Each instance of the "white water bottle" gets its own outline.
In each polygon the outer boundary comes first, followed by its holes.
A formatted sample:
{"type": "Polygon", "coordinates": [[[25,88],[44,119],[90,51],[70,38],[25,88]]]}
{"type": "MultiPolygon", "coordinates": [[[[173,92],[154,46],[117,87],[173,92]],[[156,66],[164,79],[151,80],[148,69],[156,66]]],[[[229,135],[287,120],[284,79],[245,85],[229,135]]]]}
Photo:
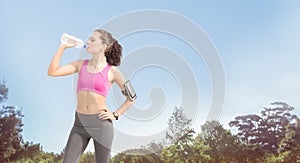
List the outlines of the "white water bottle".
{"type": "Polygon", "coordinates": [[[84,43],[82,39],[76,37],[68,34],[67,33],[63,33],[60,39],[62,41],[60,42],[66,44],[70,44],[73,42],[71,41],[76,41],[77,45],[76,44],[75,48],[80,48],[84,47],[84,43]]]}

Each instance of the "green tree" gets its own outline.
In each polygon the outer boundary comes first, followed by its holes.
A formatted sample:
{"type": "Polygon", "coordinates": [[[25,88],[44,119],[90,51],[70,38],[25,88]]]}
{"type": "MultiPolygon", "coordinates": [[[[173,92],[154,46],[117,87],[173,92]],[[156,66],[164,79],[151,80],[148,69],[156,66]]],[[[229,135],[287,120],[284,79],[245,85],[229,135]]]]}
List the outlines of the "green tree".
{"type": "Polygon", "coordinates": [[[8,89],[5,84],[5,82],[3,79],[1,83],[0,81],[0,104],[6,100],[7,100],[8,90],[8,89]]]}
{"type": "MultiPolygon", "coordinates": [[[[1,139],[0,146],[0,162],[9,161],[11,156],[11,155],[15,153],[21,149],[21,145],[22,137],[20,133],[21,133],[23,124],[22,125],[21,117],[23,117],[20,110],[15,110],[17,109],[13,106],[6,106],[0,105],[3,107],[0,111],[0,141],[1,139]]],[[[5,84],[5,80],[0,83],[0,104],[4,103],[7,99],[8,93],[8,89],[5,84]]]]}
{"type": "Polygon", "coordinates": [[[280,141],[279,146],[279,150],[278,148],[279,155],[276,157],[275,158],[284,160],[284,162],[300,162],[300,120],[298,117],[295,124],[288,124],[286,127],[286,133],[284,138],[280,141]]]}
{"type": "Polygon", "coordinates": [[[209,151],[209,146],[205,145],[203,141],[201,140],[200,136],[195,137],[197,138],[193,138],[188,141],[188,143],[182,142],[178,144],[173,144],[166,147],[162,150],[161,159],[164,162],[189,162],[193,163],[200,162],[208,162],[206,161],[210,160],[210,155],[206,154],[208,149],[209,151]]]}
{"type": "Polygon", "coordinates": [[[184,146],[190,142],[195,132],[194,131],[191,127],[191,119],[188,119],[184,113],[182,107],[178,108],[176,106],[171,116],[168,121],[168,127],[166,133],[166,139],[170,144],[171,145],[162,150],[162,157],[163,161],[181,160],[185,160],[186,158],[187,153],[184,152],[184,146]]]}
{"type": "Polygon", "coordinates": [[[23,124],[21,119],[23,116],[20,110],[16,109],[16,107],[12,106],[3,106],[3,107],[0,111],[0,141],[1,139],[0,146],[0,162],[8,161],[13,160],[15,159],[13,154],[17,153],[17,152],[21,151],[22,147],[21,145],[22,141],[22,134],[21,136],[22,128],[23,124]]]}
{"type": "Polygon", "coordinates": [[[171,117],[169,118],[168,123],[168,128],[166,132],[166,140],[168,140],[173,144],[177,145],[181,141],[185,141],[191,138],[195,132],[194,131],[191,127],[191,119],[188,119],[184,113],[182,107],[179,108],[177,107],[176,106],[171,117]]]}
{"type": "Polygon", "coordinates": [[[142,150],[143,149],[147,151],[149,151],[149,153],[147,155],[151,157],[156,161],[154,162],[161,162],[160,158],[161,156],[162,150],[163,150],[165,145],[164,144],[163,142],[157,142],[153,141],[151,142],[145,146],[142,146],[142,150]]]}
{"type": "Polygon", "coordinates": [[[191,119],[188,119],[184,113],[182,108],[175,107],[175,108],[172,115],[169,119],[168,124],[168,128],[166,134],[166,138],[171,144],[163,149],[162,152],[161,156],[161,160],[165,162],[181,162],[185,161],[190,162],[194,162],[207,160],[210,159],[208,155],[204,154],[208,147],[204,145],[202,141],[199,137],[195,138],[193,138],[194,131],[191,127],[191,119]]]}
{"type": "Polygon", "coordinates": [[[211,158],[210,162],[230,162],[241,161],[242,157],[240,157],[241,152],[242,146],[241,146],[239,141],[236,137],[232,135],[230,131],[223,128],[223,127],[218,121],[212,120],[213,121],[208,121],[203,125],[201,127],[201,136],[204,141],[205,145],[209,146],[210,148],[207,152],[211,158]],[[238,156],[236,153],[240,153],[238,156]]]}
{"type": "Polygon", "coordinates": [[[131,149],[124,151],[120,153],[119,153],[112,158],[112,162],[115,163],[141,163],[148,162],[155,163],[159,163],[160,161],[153,158],[150,151],[143,149],[131,149]]]}
{"type": "Polygon", "coordinates": [[[210,160],[211,160],[211,158],[209,154],[207,154],[208,152],[211,148],[207,145],[206,145],[204,141],[201,137],[199,134],[197,137],[193,138],[190,144],[190,146],[187,146],[189,147],[184,150],[189,154],[188,159],[191,162],[206,162],[210,160]]]}
{"type": "Polygon", "coordinates": [[[34,144],[31,142],[27,142],[22,145],[22,149],[18,152],[14,154],[15,159],[13,160],[26,159],[24,160],[29,159],[35,161],[41,160],[39,158],[41,155],[41,148],[40,144],[34,144]]]}
{"type": "Polygon", "coordinates": [[[94,153],[92,152],[86,152],[85,154],[84,152],[80,158],[79,163],[94,163],[95,162],[94,153]]]}
{"type": "Polygon", "coordinates": [[[162,163],[161,159],[160,161],[161,153],[164,147],[164,143],[162,142],[157,142],[153,141],[151,142],[145,146],[141,146],[141,148],[135,149],[129,149],[120,153],[119,153],[112,158],[112,162],[133,162],[131,161],[138,162],[147,162],[162,163]]]}
{"type": "Polygon", "coordinates": [[[60,155],[52,153],[48,153],[43,151],[41,145],[39,144],[35,144],[32,142],[27,142],[22,144],[22,149],[18,152],[14,154],[13,153],[14,159],[12,159],[18,162],[35,162],[33,163],[40,162],[53,162],[57,163],[61,161],[61,159],[60,155]]]}

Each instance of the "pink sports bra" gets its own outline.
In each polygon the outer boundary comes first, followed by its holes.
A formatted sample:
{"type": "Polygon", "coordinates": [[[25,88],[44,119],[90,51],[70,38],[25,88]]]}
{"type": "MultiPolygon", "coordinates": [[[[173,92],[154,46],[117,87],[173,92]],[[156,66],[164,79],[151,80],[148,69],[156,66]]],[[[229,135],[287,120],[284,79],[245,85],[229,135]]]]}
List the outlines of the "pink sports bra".
{"type": "Polygon", "coordinates": [[[87,67],[89,60],[84,60],[84,62],[80,70],[78,78],[77,88],[77,92],[84,90],[91,91],[99,94],[105,97],[106,97],[109,91],[111,84],[108,80],[108,72],[111,66],[111,65],[108,64],[103,70],[97,73],[92,73],[88,72],[87,67]]]}

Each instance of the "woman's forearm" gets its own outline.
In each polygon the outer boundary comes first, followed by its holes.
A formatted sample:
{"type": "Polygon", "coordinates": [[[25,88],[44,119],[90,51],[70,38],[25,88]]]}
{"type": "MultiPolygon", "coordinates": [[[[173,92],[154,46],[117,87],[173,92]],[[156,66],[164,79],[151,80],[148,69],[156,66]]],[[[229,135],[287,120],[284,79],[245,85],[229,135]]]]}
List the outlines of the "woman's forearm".
{"type": "Polygon", "coordinates": [[[48,75],[51,76],[55,74],[55,72],[59,67],[60,61],[62,56],[65,49],[64,47],[60,46],[59,47],[50,64],[48,70],[48,75]]]}
{"type": "Polygon", "coordinates": [[[120,116],[124,114],[134,103],[135,102],[127,99],[116,111],[119,115],[120,116]]]}

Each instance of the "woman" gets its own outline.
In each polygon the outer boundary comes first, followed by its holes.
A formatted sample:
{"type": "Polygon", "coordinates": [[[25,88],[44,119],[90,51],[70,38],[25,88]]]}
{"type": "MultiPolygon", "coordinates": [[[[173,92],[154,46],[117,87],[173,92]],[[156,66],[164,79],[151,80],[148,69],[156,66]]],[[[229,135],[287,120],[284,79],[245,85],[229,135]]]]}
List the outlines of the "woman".
{"type": "Polygon", "coordinates": [[[116,83],[123,92],[125,90],[124,85],[125,79],[120,71],[117,67],[121,64],[122,49],[121,45],[112,36],[109,32],[97,28],[92,34],[87,42],[86,51],[92,54],[92,59],[86,60],[78,60],[66,65],[60,66],[59,63],[65,49],[76,46],[75,40],[69,44],[60,44],[58,49],[49,66],[48,73],[49,76],[63,76],[75,73],[79,73],[78,77],[77,94],[78,103],[76,108],[74,125],[69,136],[65,150],[63,162],[66,163],[73,163],[78,162],[80,156],[84,151],[90,139],[93,137],[95,149],[95,159],[97,163],[102,163],[109,162],[112,142],[113,138],[113,121],[126,112],[134,102],[127,97],[126,101],[117,109],[113,112],[107,108],[106,101],[106,97],[110,88],[113,83],[116,83]]]}

